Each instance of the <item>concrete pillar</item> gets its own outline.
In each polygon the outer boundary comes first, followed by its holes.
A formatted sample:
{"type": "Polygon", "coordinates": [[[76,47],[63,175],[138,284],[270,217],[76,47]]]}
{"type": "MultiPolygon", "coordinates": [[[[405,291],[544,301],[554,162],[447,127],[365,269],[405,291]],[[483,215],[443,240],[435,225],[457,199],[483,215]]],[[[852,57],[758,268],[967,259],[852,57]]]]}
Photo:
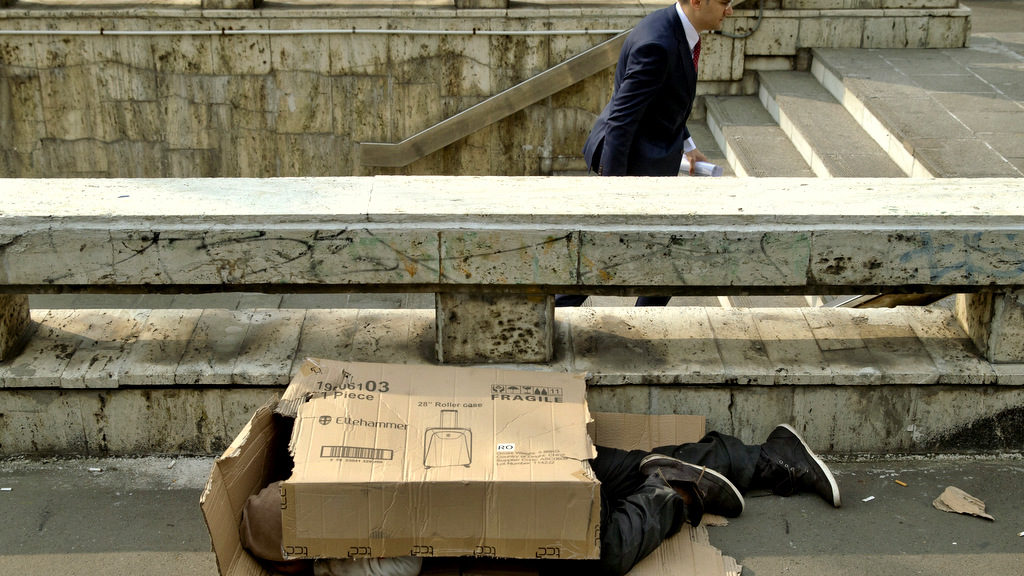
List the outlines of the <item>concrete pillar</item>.
{"type": "Polygon", "coordinates": [[[236,9],[249,10],[254,9],[259,6],[262,0],[202,0],[201,5],[202,9],[211,10],[227,10],[236,9]]]}
{"type": "Polygon", "coordinates": [[[541,295],[460,293],[440,293],[436,295],[437,356],[440,363],[501,363],[505,362],[528,363],[548,362],[552,359],[554,336],[554,296],[541,295]]]}
{"type": "Polygon", "coordinates": [[[455,7],[458,9],[507,9],[509,6],[510,0],[455,0],[455,7]]]}
{"type": "Polygon", "coordinates": [[[1011,292],[986,292],[957,295],[956,306],[956,316],[965,330],[988,361],[994,363],[1024,363],[1024,290],[1011,292]]]}
{"type": "Polygon", "coordinates": [[[29,310],[28,295],[12,294],[10,295],[0,295],[0,362],[6,361],[18,354],[25,342],[26,336],[31,320],[29,310]]]}

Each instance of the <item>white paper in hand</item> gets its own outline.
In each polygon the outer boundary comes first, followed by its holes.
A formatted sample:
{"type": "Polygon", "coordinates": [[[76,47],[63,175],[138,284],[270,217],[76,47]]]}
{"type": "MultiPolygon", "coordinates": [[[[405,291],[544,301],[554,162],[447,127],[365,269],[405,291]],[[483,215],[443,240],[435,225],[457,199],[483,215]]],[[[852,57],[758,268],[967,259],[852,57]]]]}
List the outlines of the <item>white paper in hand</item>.
{"type": "MultiPolygon", "coordinates": [[[[723,167],[710,162],[704,162],[698,161],[694,163],[694,176],[706,176],[719,177],[723,175],[723,167]]],[[[680,166],[680,175],[690,175],[690,161],[684,154],[680,166]]]]}

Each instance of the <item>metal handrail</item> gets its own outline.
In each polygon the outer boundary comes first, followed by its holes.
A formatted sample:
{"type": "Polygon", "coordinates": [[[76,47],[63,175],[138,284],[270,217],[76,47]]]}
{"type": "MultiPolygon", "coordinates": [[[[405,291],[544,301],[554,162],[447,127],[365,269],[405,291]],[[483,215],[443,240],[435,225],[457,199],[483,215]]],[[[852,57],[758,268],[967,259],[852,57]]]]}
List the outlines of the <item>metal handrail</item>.
{"type": "Polygon", "coordinates": [[[622,45],[629,31],[627,30],[545,71],[495,95],[398,143],[384,143],[362,142],[358,144],[359,164],[363,166],[394,167],[405,166],[566,88],[615,64],[622,45]]]}

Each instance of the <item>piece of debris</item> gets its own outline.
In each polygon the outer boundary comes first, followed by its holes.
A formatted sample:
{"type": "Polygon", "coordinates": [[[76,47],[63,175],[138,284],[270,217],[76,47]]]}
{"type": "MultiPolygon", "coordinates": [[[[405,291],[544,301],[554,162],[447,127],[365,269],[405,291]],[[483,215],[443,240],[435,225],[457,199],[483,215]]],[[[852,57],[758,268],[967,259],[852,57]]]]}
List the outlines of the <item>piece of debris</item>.
{"type": "Polygon", "coordinates": [[[175,466],[176,462],[176,460],[173,460],[168,464],[167,469],[171,469],[175,466]]]}
{"type": "Polygon", "coordinates": [[[948,486],[940,496],[933,501],[933,506],[937,509],[944,511],[969,515],[987,519],[991,521],[995,520],[993,516],[985,513],[985,506],[984,502],[958,488],[953,486],[948,486]]]}
{"type": "Polygon", "coordinates": [[[870,496],[863,499],[862,498],[862,502],[868,502],[874,500],[875,498],[874,496],[870,496]]]}
{"type": "Polygon", "coordinates": [[[89,470],[87,471],[94,473],[99,473],[103,472],[103,469],[101,468],[95,468],[91,467],[87,469],[89,470]]]}
{"type": "Polygon", "coordinates": [[[897,479],[895,479],[894,482],[901,486],[906,487],[907,487],[907,483],[904,482],[897,479]]]}
{"type": "Polygon", "coordinates": [[[702,518],[701,523],[706,526],[721,527],[728,526],[728,521],[725,517],[718,515],[709,513],[705,513],[702,518]]]}
{"type": "MultiPolygon", "coordinates": [[[[10,487],[2,487],[0,490],[1,491],[7,492],[12,491],[12,488],[10,487]]],[[[1021,534],[1024,535],[1024,533],[1021,534]]]]}

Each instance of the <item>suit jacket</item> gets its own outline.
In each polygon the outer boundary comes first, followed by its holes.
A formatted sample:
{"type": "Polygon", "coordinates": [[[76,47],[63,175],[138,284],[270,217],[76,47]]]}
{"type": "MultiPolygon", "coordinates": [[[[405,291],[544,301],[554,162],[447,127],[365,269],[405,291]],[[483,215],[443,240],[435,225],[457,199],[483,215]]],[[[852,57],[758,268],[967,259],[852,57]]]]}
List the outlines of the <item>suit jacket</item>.
{"type": "Polygon", "coordinates": [[[584,146],[584,156],[591,170],[603,175],[669,176],[678,174],[685,140],[690,136],[685,124],[691,112],[696,93],[696,73],[682,23],[673,5],[653,12],[640,21],[625,41],[616,68],[613,97],[597,119],[584,146]]]}

